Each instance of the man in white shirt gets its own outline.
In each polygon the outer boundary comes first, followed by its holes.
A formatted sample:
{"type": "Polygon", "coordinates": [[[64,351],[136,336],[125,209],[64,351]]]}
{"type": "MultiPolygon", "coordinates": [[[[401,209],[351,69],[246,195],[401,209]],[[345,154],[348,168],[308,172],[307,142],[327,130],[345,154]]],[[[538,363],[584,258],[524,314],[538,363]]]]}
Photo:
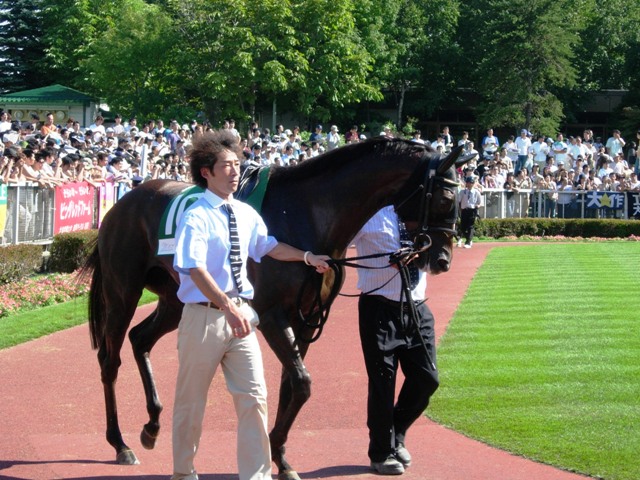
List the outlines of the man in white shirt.
{"type": "Polygon", "coordinates": [[[537,141],[532,144],[531,150],[535,164],[537,164],[540,170],[544,167],[546,163],[546,159],[550,149],[548,144],[546,143],[543,135],[538,135],[537,141]]]}
{"type": "Polygon", "coordinates": [[[246,302],[253,297],[253,288],[247,276],[247,260],[249,256],[258,263],[265,254],[282,261],[303,261],[321,274],[329,269],[326,259],[279,242],[271,236],[257,212],[247,204],[232,199],[239,182],[241,150],[235,136],[228,131],[206,133],[195,140],[191,156],[191,164],[194,181],[207,190],[182,216],[177,227],[174,266],[180,277],[178,298],[185,304],[178,330],[178,353],[179,365],[173,416],[173,480],[197,480],[194,461],[200,438],[209,387],[218,366],[222,368],[228,388],[233,395],[238,417],[238,464],[240,480],[271,480],[271,458],[267,424],[266,388],[259,345],[255,330],[258,320],[256,312],[246,302]]]}
{"type": "Polygon", "coordinates": [[[557,136],[557,140],[553,143],[552,148],[553,153],[555,158],[556,164],[563,162],[564,163],[567,159],[568,145],[564,141],[563,134],[559,133],[557,136]]]}
{"type": "MultiPolygon", "coordinates": [[[[358,287],[362,292],[358,304],[360,338],[368,377],[367,423],[369,434],[368,454],[373,469],[380,475],[400,475],[411,463],[411,456],[405,446],[405,437],[408,429],[423,413],[439,384],[435,355],[434,317],[424,301],[427,280],[426,273],[414,267],[409,276],[412,281],[409,286],[411,298],[416,304],[418,331],[406,312],[407,304],[401,309],[403,286],[397,270],[389,265],[389,256],[362,260],[364,266],[378,267],[374,269],[358,269],[358,287]],[[395,400],[397,365],[402,368],[404,379],[399,398],[395,400]],[[422,345],[421,336],[427,348],[422,345]]],[[[391,205],[377,212],[365,225],[353,240],[359,256],[397,251],[403,245],[405,228],[391,205]]]]}
{"type": "Polygon", "coordinates": [[[612,136],[607,140],[606,145],[606,151],[611,157],[615,157],[618,153],[618,152],[622,152],[623,148],[626,144],[623,138],[622,138],[619,130],[615,129],[612,133],[612,136]]]}
{"type": "Polygon", "coordinates": [[[476,181],[474,177],[470,176],[465,178],[465,188],[459,192],[458,203],[459,203],[461,219],[460,226],[460,238],[457,244],[458,247],[462,246],[463,235],[465,239],[464,248],[471,248],[473,244],[474,228],[477,213],[482,201],[482,195],[480,191],[476,186],[476,181]]]}
{"type": "Polygon", "coordinates": [[[515,167],[515,171],[519,171],[525,168],[527,164],[529,157],[529,152],[532,144],[530,138],[527,136],[528,132],[526,129],[522,129],[519,137],[515,141],[517,149],[517,163],[515,167]]]}

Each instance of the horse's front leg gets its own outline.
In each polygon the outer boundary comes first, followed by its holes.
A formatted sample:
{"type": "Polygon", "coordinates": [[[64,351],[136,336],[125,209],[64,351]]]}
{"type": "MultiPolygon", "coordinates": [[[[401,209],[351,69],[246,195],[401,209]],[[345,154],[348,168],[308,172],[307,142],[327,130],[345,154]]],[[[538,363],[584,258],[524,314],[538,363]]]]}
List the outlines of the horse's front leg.
{"type": "Polygon", "coordinates": [[[107,430],[106,431],[106,438],[109,443],[116,451],[116,463],[123,465],[131,465],[140,464],[135,454],[124,442],[119,425],[117,410],[117,406],[115,386],[117,381],[118,371],[121,364],[120,352],[124,339],[126,330],[117,335],[105,336],[102,341],[98,353],[98,359],[101,371],[101,380],[103,385],[105,400],[107,430]]]}
{"type": "Polygon", "coordinates": [[[270,434],[270,441],[272,453],[272,459],[278,468],[278,480],[299,480],[299,476],[286,460],[285,455],[288,434],[298,413],[309,398],[311,393],[311,378],[304,365],[303,358],[307,348],[306,343],[302,349],[297,346],[295,337],[287,319],[282,311],[272,315],[264,314],[261,318],[261,329],[265,338],[283,366],[283,370],[279,396],[278,408],[274,426],[270,434]]]}
{"type": "Polygon", "coordinates": [[[145,449],[153,449],[160,430],[160,424],[159,419],[163,406],[160,400],[154,378],[150,358],[150,352],[159,339],[167,333],[177,328],[180,319],[182,304],[176,300],[169,302],[161,298],[156,309],[152,314],[130,331],[129,336],[132,346],[134,355],[140,374],[144,389],[149,420],[143,427],[140,436],[141,443],[145,449]]]}

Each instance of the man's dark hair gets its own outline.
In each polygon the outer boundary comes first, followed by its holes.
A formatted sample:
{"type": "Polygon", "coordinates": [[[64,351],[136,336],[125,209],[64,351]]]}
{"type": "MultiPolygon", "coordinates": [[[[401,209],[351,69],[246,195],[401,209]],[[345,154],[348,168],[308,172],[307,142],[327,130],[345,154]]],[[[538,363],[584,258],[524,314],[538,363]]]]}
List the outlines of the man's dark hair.
{"type": "Polygon", "coordinates": [[[200,172],[201,168],[213,169],[214,166],[219,156],[222,152],[229,151],[234,152],[240,159],[243,151],[239,145],[237,137],[232,133],[224,130],[212,130],[206,132],[193,141],[193,145],[190,152],[192,176],[195,183],[203,188],[207,188],[207,181],[200,172]]]}

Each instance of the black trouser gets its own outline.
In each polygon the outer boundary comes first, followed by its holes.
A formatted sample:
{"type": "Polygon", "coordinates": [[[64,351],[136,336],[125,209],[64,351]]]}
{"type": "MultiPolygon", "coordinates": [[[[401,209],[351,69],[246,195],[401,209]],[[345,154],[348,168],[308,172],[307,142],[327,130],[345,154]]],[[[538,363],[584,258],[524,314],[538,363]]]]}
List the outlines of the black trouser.
{"type": "MultiPolygon", "coordinates": [[[[432,370],[427,356],[414,327],[406,315],[400,315],[399,304],[376,295],[362,295],[359,300],[359,318],[360,336],[368,378],[367,424],[370,438],[368,453],[370,459],[375,462],[383,461],[394,452],[398,443],[404,443],[407,430],[423,413],[428,405],[430,397],[438,387],[439,383],[437,370],[432,370]],[[396,376],[399,363],[405,377],[397,401],[394,405],[396,376]]],[[[417,307],[421,334],[427,346],[431,360],[436,364],[434,325],[434,317],[425,303],[417,307]]]]}
{"type": "Polygon", "coordinates": [[[460,228],[461,236],[464,236],[467,244],[468,244],[473,240],[475,229],[474,230],[475,221],[477,214],[477,209],[467,209],[461,209],[461,217],[460,228]]]}

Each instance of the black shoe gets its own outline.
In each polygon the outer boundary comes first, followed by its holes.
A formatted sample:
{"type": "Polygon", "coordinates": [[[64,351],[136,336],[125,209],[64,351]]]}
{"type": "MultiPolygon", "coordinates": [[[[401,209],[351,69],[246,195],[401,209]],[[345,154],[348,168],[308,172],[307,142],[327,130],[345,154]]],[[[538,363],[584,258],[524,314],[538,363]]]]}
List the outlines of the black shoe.
{"type": "Polygon", "coordinates": [[[384,461],[378,462],[371,462],[371,468],[375,470],[378,474],[385,475],[400,475],[404,473],[404,467],[402,463],[396,459],[395,455],[389,455],[384,461]]]}
{"type": "Polygon", "coordinates": [[[412,457],[408,451],[405,447],[403,443],[399,443],[396,449],[395,453],[395,457],[404,467],[408,467],[411,465],[412,457]]]}

